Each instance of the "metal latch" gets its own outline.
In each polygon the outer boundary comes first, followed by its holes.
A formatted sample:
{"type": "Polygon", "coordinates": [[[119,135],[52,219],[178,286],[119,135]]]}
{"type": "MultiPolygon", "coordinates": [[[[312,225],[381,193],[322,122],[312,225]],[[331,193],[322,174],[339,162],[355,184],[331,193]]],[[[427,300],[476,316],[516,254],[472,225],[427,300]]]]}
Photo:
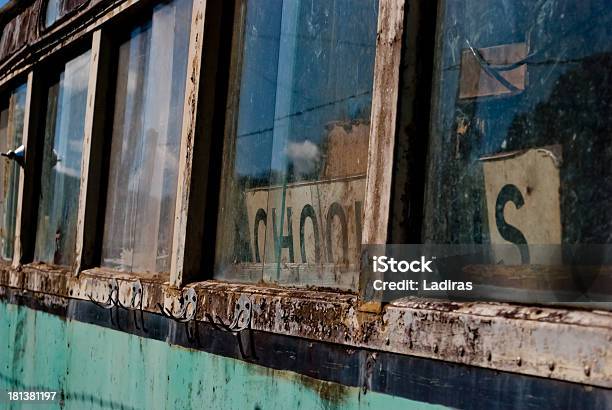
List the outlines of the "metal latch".
{"type": "Polygon", "coordinates": [[[23,168],[24,167],[25,157],[25,149],[24,144],[14,150],[10,150],[5,153],[0,153],[0,155],[1,155],[9,159],[14,160],[17,164],[23,168]]]}

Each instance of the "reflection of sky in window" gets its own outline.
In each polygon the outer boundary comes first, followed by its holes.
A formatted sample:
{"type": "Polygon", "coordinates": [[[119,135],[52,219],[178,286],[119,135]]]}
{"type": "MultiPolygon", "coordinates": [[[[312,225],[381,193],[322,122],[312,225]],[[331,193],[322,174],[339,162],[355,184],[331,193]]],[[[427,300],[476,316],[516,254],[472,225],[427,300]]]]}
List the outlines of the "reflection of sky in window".
{"type": "Polygon", "coordinates": [[[7,3],[9,3],[10,0],[0,0],[0,8],[4,7],[7,3]]]}
{"type": "Polygon", "coordinates": [[[453,17],[446,22],[445,39],[445,49],[442,58],[445,85],[439,89],[444,124],[441,129],[452,130],[458,118],[475,118],[486,119],[486,138],[472,140],[471,144],[478,144],[478,150],[472,150],[471,160],[477,161],[481,156],[499,152],[504,149],[509,131],[513,125],[517,115],[531,113],[539,102],[548,100],[558,78],[569,70],[574,70],[581,59],[593,54],[611,51],[610,42],[606,40],[611,32],[612,15],[606,12],[608,0],[593,0],[588,9],[576,3],[541,4],[535,8],[533,1],[521,1],[511,2],[500,0],[493,2],[482,2],[478,0],[465,0],[457,2],[447,2],[445,15],[453,17]],[[460,76],[461,52],[467,49],[468,42],[476,48],[483,48],[520,43],[528,44],[527,72],[528,86],[526,91],[515,96],[506,96],[502,98],[481,98],[475,101],[458,101],[457,92],[460,76]],[[462,104],[460,108],[456,109],[456,104],[462,104]],[[468,105],[470,111],[464,111],[468,105]],[[529,92],[536,89],[537,93],[529,92]]]}
{"type": "MultiPolygon", "coordinates": [[[[288,156],[305,147],[311,153],[314,144],[322,155],[329,123],[369,119],[376,33],[377,2],[370,0],[352,0],[301,2],[261,2],[253,0],[247,8],[244,54],[241,76],[239,115],[237,125],[236,174],[264,179],[271,170],[283,172],[296,165],[288,156]]],[[[310,158],[317,162],[321,158],[310,158]]]]}

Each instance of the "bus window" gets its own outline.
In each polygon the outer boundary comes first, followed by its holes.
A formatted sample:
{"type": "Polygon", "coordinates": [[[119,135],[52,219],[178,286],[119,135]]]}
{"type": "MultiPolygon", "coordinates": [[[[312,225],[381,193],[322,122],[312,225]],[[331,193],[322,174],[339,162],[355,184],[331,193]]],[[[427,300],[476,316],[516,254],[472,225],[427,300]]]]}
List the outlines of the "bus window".
{"type": "Polygon", "coordinates": [[[88,51],[67,62],[58,76],[52,81],[47,90],[47,105],[44,132],[44,139],[37,226],[35,252],[35,260],[57,265],[68,266],[73,264],[76,248],[76,227],[78,210],[85,115],[88,87],[88,79],[91,53],[88,51]]]}
{"type": "Polygon", "coordinates": [[[252,282],[261,281],[291,284],[327,286],[352,289],[357,288],[361,239],[362,210],[365,191],[378,7],[376,0],[299,1],[289,2],[248,0],[244,11],[242,52],[236,87],[239,91],[237,105],[231,108],[236,121],[227,126],[220,211],[218,219],[216,278],[252,282]]]}
{"type": "MultiPolygon", "coordinates": [[[[17,203],[18,185],[21,169],[17,162],[2,157],[0,165],[0,200],[0,258],[9,260],[13,258],[17,203]]],[[[8,93],[1,102],[0,111],[0,152],[4,153],[19,148],[22,144],[25,105],[27,85],[23,84],[8,93]]]]}
{"type": "Polygon", "coordinates": [[[509,1],[447,0],[441,4],[434,85],[432,135],[429,151],[426,240],[437,243],[468,244],[472,243],[581,244],[606,244],[612,241],[612,94],[612,34],[608,1],[603,0],[567,1],[509,1]],[[498,202],[503,201],[501,215],[496,215],[498,202]]]}
{"type": "Polygon", "coordinates": [[[178,179],[178,158],[180,143],[182,111],[185,89],[192,4],[191,0],[176,0],[155,7],[149,20],[133,29],[118,48],[118,55],[111,154],[101,265],[125,271],[156,272],[169,272],[172,247],[175,205],[178,179]]]}

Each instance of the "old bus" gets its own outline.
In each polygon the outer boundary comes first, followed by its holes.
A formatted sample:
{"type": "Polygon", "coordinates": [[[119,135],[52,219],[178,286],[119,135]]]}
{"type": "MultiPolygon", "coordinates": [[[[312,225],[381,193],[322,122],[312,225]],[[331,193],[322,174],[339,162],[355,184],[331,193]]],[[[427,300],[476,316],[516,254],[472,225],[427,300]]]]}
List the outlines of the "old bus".
{"type": "Polygon", "coordinates": [[[54,408],[255,408],[360,408],[612,408],[612,166],[612,3],[608,0],[0,0],[0,407],[29,408],[27,401],[45,402],[54,408]],[[372,272],[372,254],[434,261],[437,277],[372,272]],[[372,283],[421,279],[443,284],[442,292],[383,291],[372,283]],[[475,293],[451,294],[446,283],[468,283],[475,293]]]}

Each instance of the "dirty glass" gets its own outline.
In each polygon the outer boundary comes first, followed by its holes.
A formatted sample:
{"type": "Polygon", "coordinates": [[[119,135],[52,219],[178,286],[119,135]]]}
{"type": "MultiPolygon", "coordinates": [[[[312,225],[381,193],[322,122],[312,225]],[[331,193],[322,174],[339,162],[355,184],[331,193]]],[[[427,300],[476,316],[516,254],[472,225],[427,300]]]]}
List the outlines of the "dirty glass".
{"type": "Polygon", "coordinates": [[[554,0],[445,0],[440,7],[433,97],[432,136],[429,151],[425,241],[437,243],[468,244],[606,244],[612,242],[612,14],[609,0],[558,1],[554,0]]]}
{"type": "Polygon", "coordinates": [[[156,7],[149,21],[134,28],[127,39],[119,45],[110,167],[101,265],[125,271],[158,272],[169,272],[172,246],[175,206],[178,178],[178,160],[186,76],[186,71],[192,4],[190,0],[178,0],[156,7]]]}
{"type": "Polygon", "coordinates": [[[35,260],[57,265],[70,266],[74,261],[76,242],[76,228],[80,186],[82,152],[90,59],[90,50],[65,64],[63,70],[47,89],[47,105],[44,130],[44,138],[40,184],[40,189],[35,251],[35,260]]]}
{"type": "MultiPolygon", "coordinates": [[[[19,175],[21,171],[20,166],[13,160],[2,157],[0,161],[0,179],[3,183],[0,187],[0,259],[11,260],[13,256],[15,231],[19,175]]],[[[0,102],[0,152],[6,153],[11,150],[15,150],[22,145],[25,105],[27,85],[23,84],[5,95],[0,102]]]]}
{"type": "Polygon", "coordinates": [[[373,0],[299,1],[272,1],[250,0],[245,3],[242,50],[237,87],[238,101],[228,114],[231,120],[226,135],[221,202],[217,235],[216,277],[229,280],[278,282],[286,284],[330,286],[348,289],[357,288],[363,205],[368,149],[378,7],[378,2],[373,0]]]}

